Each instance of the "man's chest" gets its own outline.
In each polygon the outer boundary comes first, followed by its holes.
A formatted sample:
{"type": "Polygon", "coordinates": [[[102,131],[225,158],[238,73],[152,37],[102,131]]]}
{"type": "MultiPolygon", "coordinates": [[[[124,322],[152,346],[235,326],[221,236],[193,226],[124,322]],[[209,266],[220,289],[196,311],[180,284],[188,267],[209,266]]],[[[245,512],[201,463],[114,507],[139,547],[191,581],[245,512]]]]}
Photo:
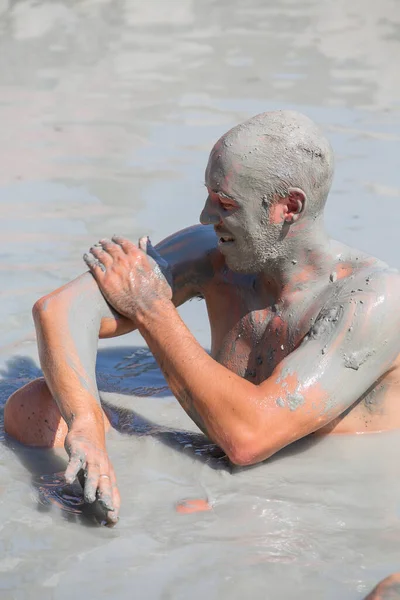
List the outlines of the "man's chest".
{"type": "Polygon", "coordinates": [[[318,311],[318,307],[308,302],[306,298],[297,298],[297,302],[274,305],[245,290],[221,289],[206,298],[211,330],[212,344],[212,356],[220,363],[239,375],[255,383],[259,383],[269,377],[279,362],[295,349],[309,329],[315,315],[318,311]]]}

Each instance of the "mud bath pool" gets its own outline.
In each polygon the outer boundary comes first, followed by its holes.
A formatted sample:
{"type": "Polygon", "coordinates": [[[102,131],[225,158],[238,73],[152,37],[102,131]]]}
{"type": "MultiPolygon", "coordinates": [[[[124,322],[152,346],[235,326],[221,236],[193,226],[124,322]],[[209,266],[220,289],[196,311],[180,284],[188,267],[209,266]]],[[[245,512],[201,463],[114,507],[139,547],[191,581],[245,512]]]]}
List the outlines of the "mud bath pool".
{"type": "MultiPolygon", "coordinates": [[[[203,174],[210,146],[229,127],[257,112],[291,106],[309,115],[323,126],[336,152],[337,173],[327,210],[327,227],[334,237],[376,255],[399,268],[398,234],[400,223],[399,203],[400,73],[398,68],[400,8],[396,0],[346,3],[239,0],[160,2],[119,1],[43,2],[0,0],[0,201],[1,305],[0,400],[2,406],[11,392],[40,374],[30,310],[34,300],[84,271],[81,253],[101,236],[119,233],[133,239],[148,233],[154,242],[182,227],[196,222],[204,200],[203,174]]],[[[197,431],[169,393],[162,376],[138,333],[120,339],[101,342],[97,367],[102,399],[119,408],[118,431],[112,431],[108,444],[123,499],[120,524],[114,529],[96,527],[93,513],[82,504],[74,489],[63,487],[59,474],[66,464],[63,453],[27,450],[0,436],[0,597],[5,599],[85,597],[167,599],[196,598],[361,599],[381,579],[400,567],[400,433],[305,440],[251,470],[232,469],[197,431]],[[190,497],[208,500],[213,510],[181,515],[175,505],[190,497]]],[[[210,344],[204,304],[193,300],[180,312],[204,348],[210,344]]]]}

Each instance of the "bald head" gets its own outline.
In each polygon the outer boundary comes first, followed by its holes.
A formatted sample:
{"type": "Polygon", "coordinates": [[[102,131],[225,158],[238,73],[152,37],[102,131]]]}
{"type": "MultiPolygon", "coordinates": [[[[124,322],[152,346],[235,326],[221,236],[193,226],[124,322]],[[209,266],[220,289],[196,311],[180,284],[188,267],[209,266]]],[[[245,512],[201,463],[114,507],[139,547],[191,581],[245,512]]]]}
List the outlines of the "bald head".
{"type": "Polygon", "coordinates": [[[249,194],[260,199],[269,198],[276,194],[284,197],[290,187],[301,188],[306,196],[304,211],[308,216],[317,215],[323,208],[332,182],[334,167],[333,151],[328,141],[314,122],[300,112],[282,110],[259,114],[228,131],[215,145],[211,153],[206,173],[206,179],[211,188],[235,197],[240,196],[244,198],[249,194]]]}

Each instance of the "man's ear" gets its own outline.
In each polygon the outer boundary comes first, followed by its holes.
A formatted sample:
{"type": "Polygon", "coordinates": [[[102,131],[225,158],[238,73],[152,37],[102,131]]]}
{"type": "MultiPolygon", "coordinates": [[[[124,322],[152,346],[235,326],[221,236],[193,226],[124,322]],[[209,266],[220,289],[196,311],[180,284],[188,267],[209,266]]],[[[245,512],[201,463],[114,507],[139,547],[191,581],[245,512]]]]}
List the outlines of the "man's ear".
{"type": "Polygon", "coordinates": [[[288,223],[293,223],[297,221],[300,217],[301,213],[303,212],[306,201],[306,195],[301,188],[292,187],[288,189],[288,194],[286,200],[285,212],[285,216],[284,220],[288,223]]]}

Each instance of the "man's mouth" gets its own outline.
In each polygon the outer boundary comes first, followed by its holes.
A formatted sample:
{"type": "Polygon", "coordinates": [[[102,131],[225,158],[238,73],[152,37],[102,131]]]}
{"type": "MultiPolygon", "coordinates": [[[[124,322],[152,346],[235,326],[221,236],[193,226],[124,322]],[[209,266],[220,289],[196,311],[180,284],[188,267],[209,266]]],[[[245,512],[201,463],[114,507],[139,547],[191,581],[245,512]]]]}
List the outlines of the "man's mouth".
{"type": "Polygon", "coordinates": [[[225,233],[221,234],[223,233],[216,231],[216,232],[218,239],[218,244],[220,245],[224,245],[233,243],[235,240],[233,236],[229,234],[225,233]]]}
{"type": "Polygon", "coordinates": [[[224,235],[219,237],[219,243],[222,244],[228,244],[234,242],[234,238],[232,236],[224,235]]]}

